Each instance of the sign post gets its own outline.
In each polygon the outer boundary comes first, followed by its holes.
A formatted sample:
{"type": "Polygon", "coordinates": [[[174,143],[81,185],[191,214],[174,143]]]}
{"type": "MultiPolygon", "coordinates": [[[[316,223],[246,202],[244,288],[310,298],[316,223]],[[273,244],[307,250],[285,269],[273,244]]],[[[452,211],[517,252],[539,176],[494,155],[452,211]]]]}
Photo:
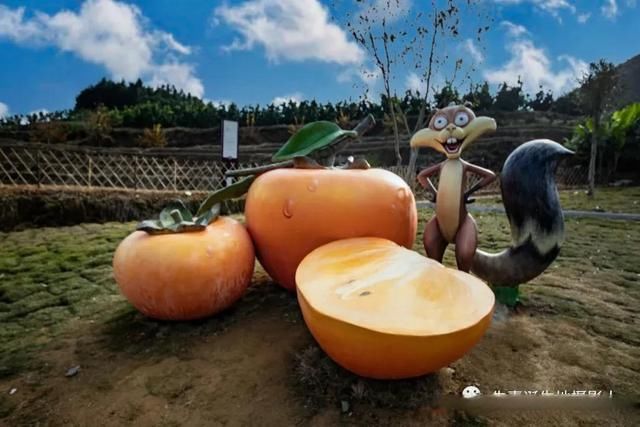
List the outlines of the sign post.
{"type": "MultiPolygon", "coordinates": [[[[223,120],[222,127],[222,151],[221,156],[223,161],[228,168],[233,165],[236,166],[238,159],[238,121],[223,120]]],[[[233,183],[233,177],[227,177],[225,181],[227,186],[233,183]]]]}

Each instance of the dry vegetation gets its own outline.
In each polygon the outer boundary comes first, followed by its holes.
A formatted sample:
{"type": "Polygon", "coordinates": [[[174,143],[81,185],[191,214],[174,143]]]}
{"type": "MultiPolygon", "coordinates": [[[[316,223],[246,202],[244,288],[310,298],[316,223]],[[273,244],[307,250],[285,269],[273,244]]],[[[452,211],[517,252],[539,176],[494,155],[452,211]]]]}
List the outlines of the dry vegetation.
{"type": "MultiPolygon", "coordinates": [[[[133,223],[91,224],[0,233],[0,386],[0,425],[95,425],[96,419],[105,425],[330,425],[341,424],[452,425],[640,425],[637,413],[561,412],[548,413],[508,412],[477,414],[435,408],[440,396],[459,393],[468,384],[477,384],[484,393],[493,390],[612,389],[617,396],[637,397],[640,380],[640,262],[640,222],[568,219],[567,241],[559,259],[545,275],[522,287],[523,306],[513,313],[500,308],[487,335],[469,355],[433,376],[398,382],[363,380],[337,367],[318,349],[303,323],[294,296],[271,284],[264,272],[258,267],[251,290],[234,308],[212,319],[185,323],[158,322],[141,317],[118,293],[111,275],[111,255],[118,242],[132,229],[133,223]],[[81,371],[71,378],[64,377],[68,368],[79,365],[81,371]]],[[[477,215],[483,248],[500,249],[508,243],[508,226],[502,215],[477,215]]],[[[445,262],[454,263],[449,252],[445,262]]]]}

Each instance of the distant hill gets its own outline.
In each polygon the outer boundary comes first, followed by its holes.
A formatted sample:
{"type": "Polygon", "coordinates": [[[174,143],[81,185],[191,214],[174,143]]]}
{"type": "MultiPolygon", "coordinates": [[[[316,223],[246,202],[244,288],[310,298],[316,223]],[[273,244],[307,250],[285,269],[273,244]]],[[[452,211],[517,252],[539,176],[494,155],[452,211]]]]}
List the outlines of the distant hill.
{"type": "Polygon", "coordinates": [[[613,102],[615,109],[618,109],[627,105],[630,103],[640,102],[640,53],[618,66],[619,89],[613,102]]]}

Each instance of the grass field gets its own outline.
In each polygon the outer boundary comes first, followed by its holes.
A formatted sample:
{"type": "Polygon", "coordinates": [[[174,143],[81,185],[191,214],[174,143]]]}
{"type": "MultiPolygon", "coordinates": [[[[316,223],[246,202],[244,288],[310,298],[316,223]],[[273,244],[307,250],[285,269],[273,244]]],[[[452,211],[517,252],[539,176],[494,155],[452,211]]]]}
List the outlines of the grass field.
{"type": "MultiPolygon", "coordinates": [[[[603,187],[597,188],[593,197],[588,197],[584,189],[568,190],[560,191],[561,204],[564,209],[573,210],[596,211],[622,213],[640,213],[640,187],[603,187]]],[[[477,203],[484,204],[498,205],[501,204],[501,196],[486,196],[477,199],[477,203]]]]}
{"type": "MultiPolygon", "coordinates": [[[[131,231],[134,223],[91,224],[0,233],[0,425],[96,425],[140,425],[144,426],[205,425],[377,424],[420,425],[640,425],[637,412],[528,412],[470,413],[458,410],[439,410],[432,407],[438,396],[457,394],[467,385],[476,384],[484,393],[493,390],[613,390],[616,396],[639,398],[640,375],[640,222],[568,219],[567,240],[559,258],[544,275],[521,287],[523,306],[514,312],[499,307],[489,332],[470,354],[434,375],[403,382],[365,381],[338,368],[318,349],[304,325],[294,296],[274,285],[258,266],[249,292],[233,309],[207,320],[183,323],[158,322],[140,316],[119,294],[111,274],[111,257],[117,243],[131,231]],[[80,373],[68,379],[66,370],[80,365],[80,373]]],[[[481,249],[502,250],[509,242],[507,221],[500,215],[477,215],[481,249]]],[[[609,209],[627,209],[629,197],[619,200],[615,190],[605,192],[609,209]]],[[[431,211],[421,211],[421,228],[431,211]]],[[[448,251],[445,262],[453,265],[452,253],[448,251]]]]}

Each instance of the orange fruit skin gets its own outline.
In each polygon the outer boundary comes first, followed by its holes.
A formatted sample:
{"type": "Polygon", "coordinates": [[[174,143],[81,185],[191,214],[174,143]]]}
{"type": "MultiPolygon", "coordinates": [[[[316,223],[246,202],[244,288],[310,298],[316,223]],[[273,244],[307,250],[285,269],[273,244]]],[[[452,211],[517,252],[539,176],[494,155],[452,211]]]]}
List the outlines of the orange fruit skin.
{"type": "Polygon", "coordinates": [[[301,263],[297,271],[297,297],[306,324],[322,349],[337,363],[346,369],[361,376],[378,379],[397,379],[415,377],[436,371],[460,358],[478,342],[490,325],[495,305],[495,296],[489,287],[479,279],[468,274],[445,266],[388,240],[377,238],[358,238],[335,241],[314,250],[301,263]]]}
{"type": "Polygon", "coordinates": [[[493,310],[474,325],[465,329],[446,334],[423,336],[400,335],[378,332],[332,318],[322,314],[311,307],[302,294],[298,291],[298,299],[305,322],[319,345],[333,360],[344,368],[360,376],[376,379],[402,379],[420,376],[437,371],[463,356],[480,340],[490,324],[493,310]]]}
{"type": "Polygon", "coordinates": [[[135,231],[124,239],[116,249],[113,261],[114,277],[121,291],[131,304],[148,317],[167,320],[191,320],[213,315],[229,307],[243,295],[251,281],[255,262],[254,248],[249,235],[244,226],[232,218],[220,217],[203,231],[158,235],[150,235],[142,231],[135,231]]]}
{"type": "Polygon", "coordinates": [[[417,224],[417,212],[414,196],[407,184],[397,175],[383,169],[351,170],[278,169],[260,175],[251,186],[247,196],[245,207],[246,224],[255,245],[258,259],[270,276],[279,284],[291,291],[295,291],[295,272],[302,259],[315,248],[336,240],[355,237],[381,237],[408,248],[412,247],[415,239],[417,224]]]}

